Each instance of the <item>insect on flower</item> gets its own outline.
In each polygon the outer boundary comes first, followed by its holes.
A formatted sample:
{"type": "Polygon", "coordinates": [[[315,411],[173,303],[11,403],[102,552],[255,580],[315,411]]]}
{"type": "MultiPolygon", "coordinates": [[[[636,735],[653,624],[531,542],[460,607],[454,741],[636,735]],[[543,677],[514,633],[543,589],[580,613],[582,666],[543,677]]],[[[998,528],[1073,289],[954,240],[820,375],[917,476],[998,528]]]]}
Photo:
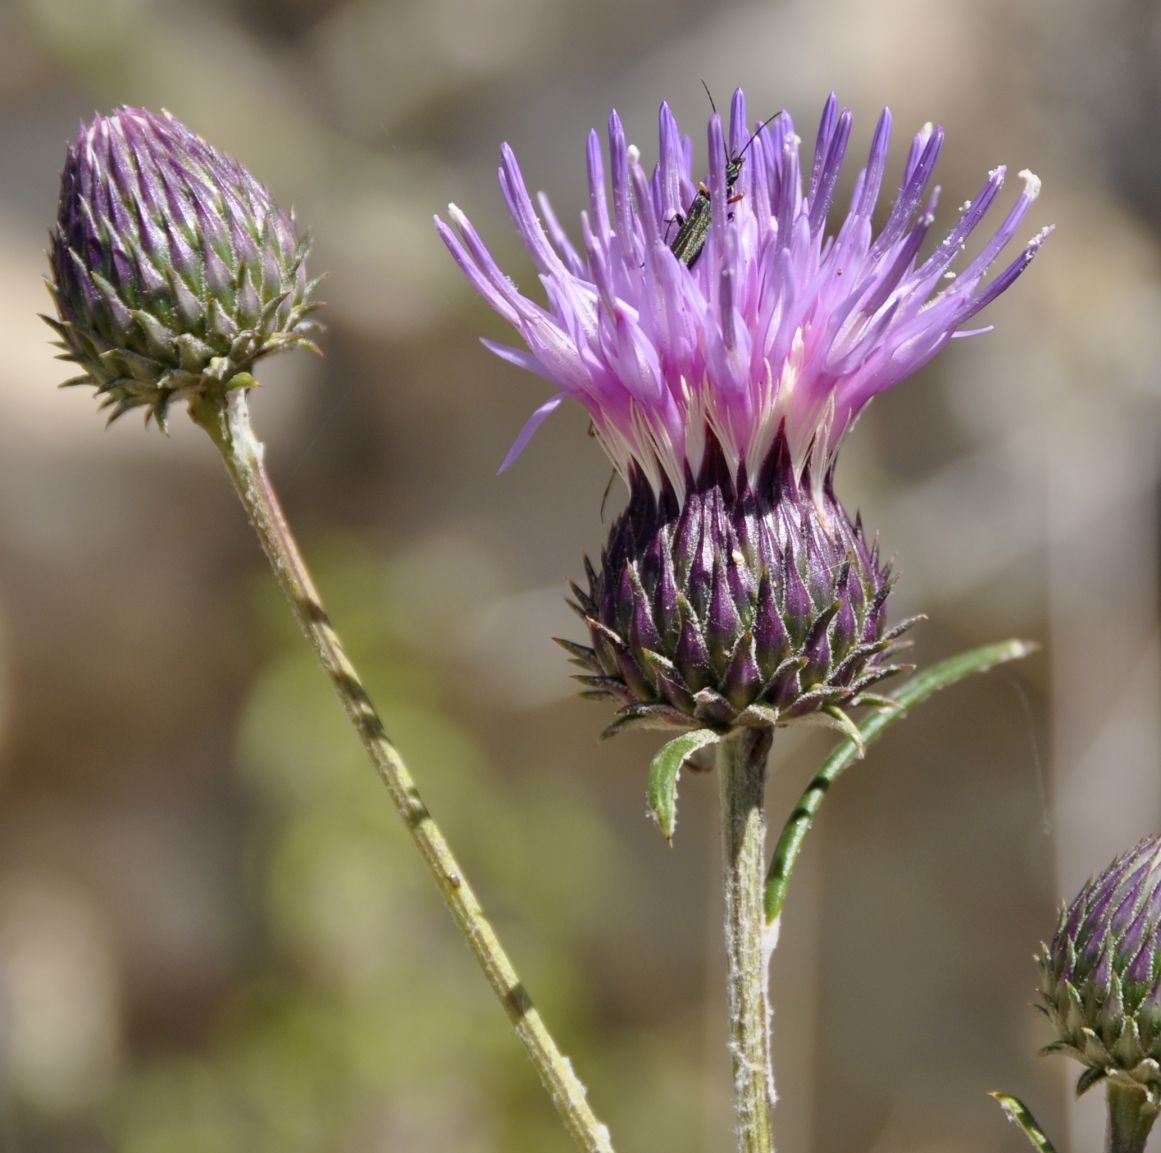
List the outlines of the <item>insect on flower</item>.
{"type": "MultiPolygon", "coordinates": [[[[677,259],[692,269],[704,248],[710,230],[712,215],[712,202],[710,190],[705,183],[699,183],[697,191],[685,214],[675,213],[667,223],[678,225],[678,232],[669,246],[677,259]]],[[[741,195],[731,195],[741,173],[746,153],[763,130],[782,113],[780,112],[759,124],[745,145],[738,154],[732,156],[726,148],[725,184],[728,205],[742,200],[741,195]]],[[[702,83],[714,114],[717,114],[716,105],[704,79],[702,83]]]]}

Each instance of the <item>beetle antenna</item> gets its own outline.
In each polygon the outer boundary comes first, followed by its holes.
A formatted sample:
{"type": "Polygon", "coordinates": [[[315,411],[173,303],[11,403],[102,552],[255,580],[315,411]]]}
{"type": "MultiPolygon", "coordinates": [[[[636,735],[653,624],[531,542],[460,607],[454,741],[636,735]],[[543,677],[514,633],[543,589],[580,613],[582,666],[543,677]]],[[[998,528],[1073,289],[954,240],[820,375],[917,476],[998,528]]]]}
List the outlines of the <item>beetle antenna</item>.
{"type": "Polygon", "coordinates": [[[716,106],[711,93],[704,78],[699,78],[710,102],[713,113],[717,114],[716,106]]]}
{"type": "Polygon", "coordinates": [[[749,148],[769,124],[782,115],[784,110],[778,112],[760,123],[743,148],[736,159],[740,159],[744,157],[749,148]]]}

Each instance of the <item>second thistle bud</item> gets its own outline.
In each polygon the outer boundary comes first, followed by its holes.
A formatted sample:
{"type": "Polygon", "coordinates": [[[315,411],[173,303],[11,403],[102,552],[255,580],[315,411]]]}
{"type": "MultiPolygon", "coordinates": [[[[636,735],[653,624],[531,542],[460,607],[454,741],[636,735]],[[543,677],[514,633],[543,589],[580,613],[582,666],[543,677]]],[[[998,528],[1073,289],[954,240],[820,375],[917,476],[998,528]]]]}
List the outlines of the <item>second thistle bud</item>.
{"type": "Polygon", "coordinates": [[[76,362],[83,374],[67,383],[94,385],[114,418],[140,406],[162,426],[171,401],[230,383],[266,354],[303,344],[309,347],[315,285],[305,274],[307,242],[297,237],[292,219],[242,166],[220,153],[170,115],[124,107],[83,127],[68,152],[62,178],[57,221],[51,235],[51,287],[59,319],[46,318],[59,334],[65,358],[76,362]]]}
{"type": "Polygon", "coordinates": [[[1042,1009],[1059,1038],[1044,1050],[1069,1054],[1087,1067],[1076,1086],[1079,1094],[1103,1079],[1143,1090],[1154,1112],[1161,1102],[1161,835],[1146,838],[1088,881],[1071,905],[1062,912],[1052,943],[1040,955],[1042,1009]]]}

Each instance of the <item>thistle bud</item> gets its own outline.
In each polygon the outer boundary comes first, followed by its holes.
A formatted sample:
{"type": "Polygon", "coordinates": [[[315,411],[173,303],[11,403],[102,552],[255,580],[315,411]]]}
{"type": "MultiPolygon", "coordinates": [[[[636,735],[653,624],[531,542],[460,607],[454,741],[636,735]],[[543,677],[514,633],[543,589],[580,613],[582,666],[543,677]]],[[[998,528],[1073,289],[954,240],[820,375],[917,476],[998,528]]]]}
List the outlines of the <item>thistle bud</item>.
{"type": "Polygon", "coordinates": [[[140,406],[163,427],[171,401],[227,384],[265,355],[295,346],[310,346],[312,297],[318,281],[308,281],[305,268],[308,241],[297,237],[293,221],[243,167],[219,152],[169,114],[125,107],[82,126],[68,152],[62,176],[57,222],[51,233],[49,288],[57,305],[58,319],[45,318],[59,334],[64,359],[76,362],[82,374],[66,384],[92,384],[113,418],[140,406]]]}
{"type": "Polygon", "coordinates": [[[1161,1093],[1161,835],[1146,838],[1088,881],[1070,907],[1062,911],[1052,945],[1043,947],[1040,957],[1042,1009],[1059,1038],[1043,1051],[1067,1053],[1086,1066],[1077,1084],[1078,1095],[1101,1080],[1143,1091],[1155,1112],[1161,1093]]]}

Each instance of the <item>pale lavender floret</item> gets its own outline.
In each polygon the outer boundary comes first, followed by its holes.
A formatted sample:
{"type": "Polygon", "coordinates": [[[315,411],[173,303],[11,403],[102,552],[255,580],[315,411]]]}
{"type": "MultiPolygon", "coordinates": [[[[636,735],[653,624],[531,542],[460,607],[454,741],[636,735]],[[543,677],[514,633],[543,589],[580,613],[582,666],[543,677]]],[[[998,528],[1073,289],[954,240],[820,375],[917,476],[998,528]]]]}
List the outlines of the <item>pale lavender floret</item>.
{"type": "Polygon", "coordinates": [[[527,421],[502,467],[509,466],[547,416],[569,395],[585,404],[602,444],[624,478],[639,470],[655,488],[684,492],[687,474],[697,475],[710,434],[718,440],[730,466],[758,470],[783,427],[796,469],[820,480],[832,467],[840,442],[868,401],[926,363],[981,309],[1008,287],[1033,259],[1048,230],[1037,236],[990,282],[985,275],[1017,233],[1040,185],[1036,177],[1023,172],[1024,188],[1003,222],[975,258],[953,278],[951,268],[994,203],[1004,182],[1004,168],[995,169],[942,242],[921,262],[918,254],[933,220],[939,190],[930,186],[944,134],[930,125],[912,141],[894,205],[877,237],[871,220],[885,174],[892,125],[886,109],[876,126],[866,166],[857,178],[847,214],[836,234],[826,230],[852,128],[852,115],[831,96],[824,106],[804,192],[798,140],[790,116],[782,112],[751,138],[741,89],[730,103],[729,156],[746,156],[737,184],[726,190],[726,134],[716,113],[708,125],[709,238],[692,270],[670,252],[675,216],[686,214],[698,191],[691,170],[692,145],[664,103],[659,111],[659,159],[650,176],[643,170],[615,111],[608,117],[608,171],[596,132],[590,134],[587,151],[589,195],[578,247],[566,236],[543,193],[533,203],[513,151],[504,144],[499,177],[505,200],[547,295],[547,307],[535,304],[505,277],[462,212],[450,206],[451,227],[436,217],[440,236],[477,291],[518,331],[526,349],[485,342],[494,353],[545,378],[559,391],[527,421]]]}

